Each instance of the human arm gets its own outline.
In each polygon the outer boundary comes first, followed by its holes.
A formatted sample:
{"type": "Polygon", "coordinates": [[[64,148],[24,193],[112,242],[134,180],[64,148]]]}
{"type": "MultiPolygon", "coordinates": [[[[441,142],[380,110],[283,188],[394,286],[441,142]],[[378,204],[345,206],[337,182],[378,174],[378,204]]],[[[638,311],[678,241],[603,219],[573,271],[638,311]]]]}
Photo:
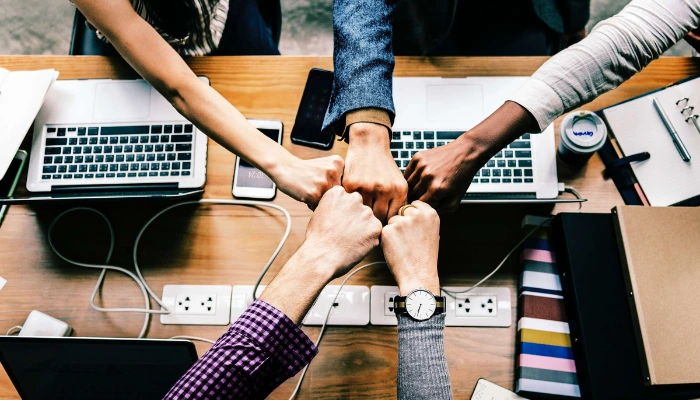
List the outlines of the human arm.
{"type": "Polygon", "coordinates": [[[389,148],[391,127],[394,114],[392,83],[394,60],[391,43],[392,37],[392,17],[396,0],[334,0],[334,82],[324,127],[332,125],[336,131],[347,139],[349,144],[343,178],[343,185],[347,191],[357,191],[362,195],[365,204],[372,208],[376,217],[385,222],[405,203],[407,185],[393,159],[389,148]]]}
{"type": "Polygon", "coordinates": [[[248,161],[271,177],[283,192],[298,200],[303,201],[313,207],[325,191],[339,183],[343,165],[340,157],[334,156],[313,160],[301,160],[254,128],[239,111],[210,86],[200,81],[185,62],[154,28],[136,13],[129,0],[73,0],[75,4],[91,23],[105,35],[120,54],[133,68],[170,102],[181,115],[193,123],[203,132],[227,149],[248,161]]]}
{"type": "Polygon", "coordinates": [[[551,58],[503,105],[484,121],[455,141],[443,147],[419,153],[414,157],[405,172],[410,188],[409,199],[419,198],[442,210],[454,210],[475,174],[487,161],[508,143],[525,133],[542,131],[555,119],[567,111],[577,107],[614,88],[643,68],[700,24],[700,0],[634,0],[617,15],[600,23],[586,38],[551,58]]]}
{"type": "Polygon", "coordinates": [[[324,195],[309,224],[304,242],[260,296],[213,346],[185,373],[164,398],[170,400],[189,398],[264,398],[283,382],[309,364],[318,351],[311,341],[297,326],[301,321],[325,285],[335,277],[342,276],[378,244],[381,231],[381,223],[373,217],[371,210],[362,204],[359,194],[347,194],[341,187],[337,186],[324,195]]]}
{"type": "MultiPolygon", "coordinates": [[[[425,203],[416,200],[413,207],[406,208],[403,216],[393,216],[382,230],[382,245],[386,261],[398,285],[401,296],[405,296],[415,289],[420,288],[426,289],[435,294],[440,294],[440,288],[437,270],[437,262],[439,242],[439,218],[435,210],[425,203]]],[[[424,321],[417,321],[405,314],[397,315],[398,323],[398,360],[397,394],[398,399],[452,399],[452,394],[444,347],[444,330],[445,314],[443,313],[424,321]]]]}

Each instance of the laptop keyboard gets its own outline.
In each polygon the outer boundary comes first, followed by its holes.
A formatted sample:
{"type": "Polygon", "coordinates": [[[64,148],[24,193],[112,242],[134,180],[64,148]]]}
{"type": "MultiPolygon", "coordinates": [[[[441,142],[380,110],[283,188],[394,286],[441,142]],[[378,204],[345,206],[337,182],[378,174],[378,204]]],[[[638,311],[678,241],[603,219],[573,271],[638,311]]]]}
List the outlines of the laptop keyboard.
{"type": "Polygon", "coordinates": [[[47,126],[41,180],[62,181],[78,181],[86,179],[117,178],[121,179],[190,176],[192,172],[192,157],[195,131],[192,124],[155,124],[153,125],[111,126],[47,126]]]}
{"type": "MultiPolygon", "coordinates": [[[[530,134],[525,134],[498,153],[480,169],[472,180],[472,184],[533,183],[533,164],[530,134]]],[[[411,159],[417,152],[443,146],[459,137],[464,131],[393,131],[392,136],[391,149],[392,155],[399,169],[404,172],[411,159]]]]}

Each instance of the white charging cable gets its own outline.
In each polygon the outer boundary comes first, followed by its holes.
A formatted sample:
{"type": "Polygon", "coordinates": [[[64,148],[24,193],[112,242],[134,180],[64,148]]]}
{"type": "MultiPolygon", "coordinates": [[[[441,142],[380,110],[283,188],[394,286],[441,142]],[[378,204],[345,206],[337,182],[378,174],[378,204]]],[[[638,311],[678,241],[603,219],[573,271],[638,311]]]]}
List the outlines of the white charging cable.
{"type": "Polygon", "coordinates": [[[102,312],[133,312],[145,314],[144,323],[137,338],[145,337],[150,320],[151,314],[166,314],[170,313],[161,300],[148,285],[140,270],[138,262],[138,246],[145,231],[156,219],[168,211],[181,206],[196,204],[210,204],[273,208],[283,213],[286,218],[287,225],[283,237],[259,276],[255,288],[258,286],[283,247],[291,231],[291,218],[287,210],[275,204],[256,201],[204,199],[179,203],[169,206],[157,213],[141,228],[135,240],[133,251],[133,261],[136,274],[122,267],[109,265],[114,248],[115,238],[113,226],[107,217],[101,212],[93,208],[85,207],[78,207],[67,210],[58,215],[51,223],[48,230],[48,241],[51,248],[57,255],[67,263],[82,267],[102,270],[91,296],[90,304],[93,309],[102,312]],[[58,251],[53,242],[53,230],[57,222],[64,216],[75,211],[89,211],[98,214],[107,224],[110,234],[110,244],[105,263],[101,264],[82,263],[68,258],[58,251]],[[145,309],[133,308],[105,308],[97,306],[94,301],[97,294],[104,281],[107,270],[112,270],[125,274],[137,283],[144,297],[145,309]],[[150,299],[151,297],[163,310],[154,310],[150,308],[150,299]]]}
{"type": "MultiPolygon", "coordinates": [[[[464,290],[458,291],[450,291],[441,287],[441,290],[451,297],[455,299],[457,294],[463,294],[468,292],[481,285],[499,271],[500,269],[515,251],[531,236],[542,227],[551,222],[554,217],[552,216],[542,221],[529,232],[508,252],[504,258],[493,271],[486,276],[481,280],[472,286],[464,290]]],[[[582,197],[578,191],[574,188],[569,186],[565,186],[564,191],[573,194],[578,199],[582,199],[582,197]]],[[[582,207],[582,203],[578,203],[578,212],[581,212],[582,207]]]]}

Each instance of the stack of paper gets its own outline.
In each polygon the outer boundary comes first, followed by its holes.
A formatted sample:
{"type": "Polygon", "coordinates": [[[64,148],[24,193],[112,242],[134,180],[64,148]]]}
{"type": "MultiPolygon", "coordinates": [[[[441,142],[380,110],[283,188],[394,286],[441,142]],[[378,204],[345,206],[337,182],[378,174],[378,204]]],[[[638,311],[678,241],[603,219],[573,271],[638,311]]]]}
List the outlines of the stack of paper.
{"type": "Polygon", "coordinates": [[[2,179],[41,107],[51,85],[58,76],[58,72],[54,70],[27,71],[13,72],[0,68],[0,179],[2,179]]]}

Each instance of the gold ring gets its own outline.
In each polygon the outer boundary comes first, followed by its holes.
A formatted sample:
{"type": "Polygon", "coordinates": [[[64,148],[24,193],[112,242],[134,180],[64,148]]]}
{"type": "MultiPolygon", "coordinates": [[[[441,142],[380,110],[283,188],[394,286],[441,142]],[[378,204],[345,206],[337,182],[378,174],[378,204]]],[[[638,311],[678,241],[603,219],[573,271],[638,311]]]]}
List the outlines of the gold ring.
{"type": "Polygon", "coordinates": [[[404,216],[404,213],[406,209],[411,208],[417,208],[417,207],[411,204],[407,204],[407,205],[402,206],[399,210],[398,214],[401,216],[404,216]]]}

